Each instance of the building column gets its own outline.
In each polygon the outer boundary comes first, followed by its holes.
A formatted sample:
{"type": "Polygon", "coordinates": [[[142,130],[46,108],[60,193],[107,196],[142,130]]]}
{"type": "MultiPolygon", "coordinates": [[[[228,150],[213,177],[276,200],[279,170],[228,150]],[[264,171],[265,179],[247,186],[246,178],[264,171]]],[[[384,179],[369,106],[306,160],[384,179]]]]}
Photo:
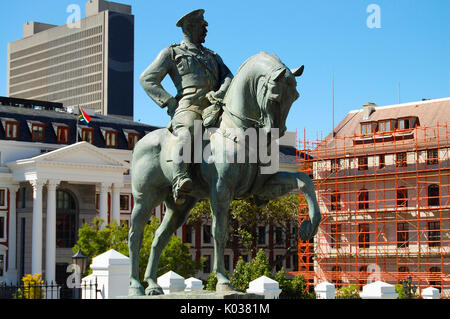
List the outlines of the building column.
{"type": "Polygon", "coordinates": [[[48,284],[55,283],[56,247],[56,188],[60,181],[49,180],[47,186],[47,201],[46,224],[46,262],[45,264],[46,268],[45,278],[48,284]]]}
{"type": "Polygon", "coordinates": [[[9,187],[10,197],[9,208],[10,206],[9,213],[9,222],[8,245],[8,271],[10,279],[12,279],[14,283],[17,279],[17,269],[16,260],[17,242],[16,240],[17,236],[16,232],[17,228],[17,215],[16,198],[16,194],[19,189],[19,185],[13,185],[9,187]]]}
{"type": "Polygon", "coordinates": [[[111,217],[111,223],[114,218],[118,225],[120,225],[120,191],[123,185],[115,183],[112,186],[112,207],[111,212],[112,210],[111,217]]]}
{"type": "Polygon", "coordinates": [[[30,182],[33,188],[33,205],[32,228],[32,274],[42,273],[42,237],[43,233],[42,222],[42,190],[44,182],[36,179],[31,181],[30,182]]]}
{"type": "Polygon", "coordinates": [[[108,223],[108,192],[110,185],[111,184],[101,183],[100,186],[100,196],[99,201],[100,199],[99,208],[99,217],[104,221],[100,227],[102,230],[108,223]]]}

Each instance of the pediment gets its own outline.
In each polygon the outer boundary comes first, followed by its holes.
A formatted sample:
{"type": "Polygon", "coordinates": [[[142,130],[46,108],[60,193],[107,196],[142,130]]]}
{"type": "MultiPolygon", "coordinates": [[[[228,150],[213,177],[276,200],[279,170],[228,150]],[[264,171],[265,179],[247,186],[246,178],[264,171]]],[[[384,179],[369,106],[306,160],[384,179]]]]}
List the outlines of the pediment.
{"type": "Polygon", "coordinates": [[[82,165],[105,166],[118,166],[125,167],[128,165],[122,161],[115,159],[100,148],[98,148],[86,142],[81,142],[79,143],[70,145],[54,151],[34,157],[32,160],[36,163],[54,163],[82,165]]]}

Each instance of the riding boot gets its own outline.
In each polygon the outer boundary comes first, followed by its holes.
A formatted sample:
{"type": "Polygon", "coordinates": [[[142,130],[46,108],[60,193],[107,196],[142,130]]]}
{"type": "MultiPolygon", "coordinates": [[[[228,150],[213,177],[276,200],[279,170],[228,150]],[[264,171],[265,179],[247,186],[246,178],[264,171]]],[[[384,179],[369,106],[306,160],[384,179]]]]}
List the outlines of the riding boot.
{"type": "Polygon", "coordinates": [[[178,205],[184,204],[185,200],[184,196],[189,194],[192,192],[193,184],[191,179],[188,173],[189,167],[189,163],[180,162],[182,163],[174,164],[175,176],[173,180],[173,194],[174,202],[178,205]]]}

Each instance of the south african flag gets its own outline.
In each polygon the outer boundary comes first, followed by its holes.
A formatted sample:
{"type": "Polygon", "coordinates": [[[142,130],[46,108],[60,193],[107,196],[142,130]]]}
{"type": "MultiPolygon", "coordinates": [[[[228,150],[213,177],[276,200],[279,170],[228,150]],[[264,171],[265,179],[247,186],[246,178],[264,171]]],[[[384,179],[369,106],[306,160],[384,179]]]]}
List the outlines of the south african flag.
{"type": "Polygon", "coordinates": [[[88,124],[90,123],[91,119],[91,117],[79,106],[78,105],[79,113],[78,120],[83,123],[88,124]]]}

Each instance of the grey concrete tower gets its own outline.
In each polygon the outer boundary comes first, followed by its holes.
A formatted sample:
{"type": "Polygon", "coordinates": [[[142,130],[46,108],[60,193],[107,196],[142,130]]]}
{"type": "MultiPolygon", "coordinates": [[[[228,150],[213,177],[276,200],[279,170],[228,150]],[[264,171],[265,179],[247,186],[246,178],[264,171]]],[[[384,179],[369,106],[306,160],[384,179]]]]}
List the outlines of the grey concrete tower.
{"type": "Polygon", "coordinates": [[[7,95],[11,97],[58,102],[63,103],[65,108],[81,106],[101,114],[133,119],[134,44],[134,17],[131,6],[102,0],[90,0],[86,5],[86,17],[80,20],[79,28],[69,24],[58,26],[35,22],[27,22],[24,27],[24,38],[8,44],[7,95]]]}

